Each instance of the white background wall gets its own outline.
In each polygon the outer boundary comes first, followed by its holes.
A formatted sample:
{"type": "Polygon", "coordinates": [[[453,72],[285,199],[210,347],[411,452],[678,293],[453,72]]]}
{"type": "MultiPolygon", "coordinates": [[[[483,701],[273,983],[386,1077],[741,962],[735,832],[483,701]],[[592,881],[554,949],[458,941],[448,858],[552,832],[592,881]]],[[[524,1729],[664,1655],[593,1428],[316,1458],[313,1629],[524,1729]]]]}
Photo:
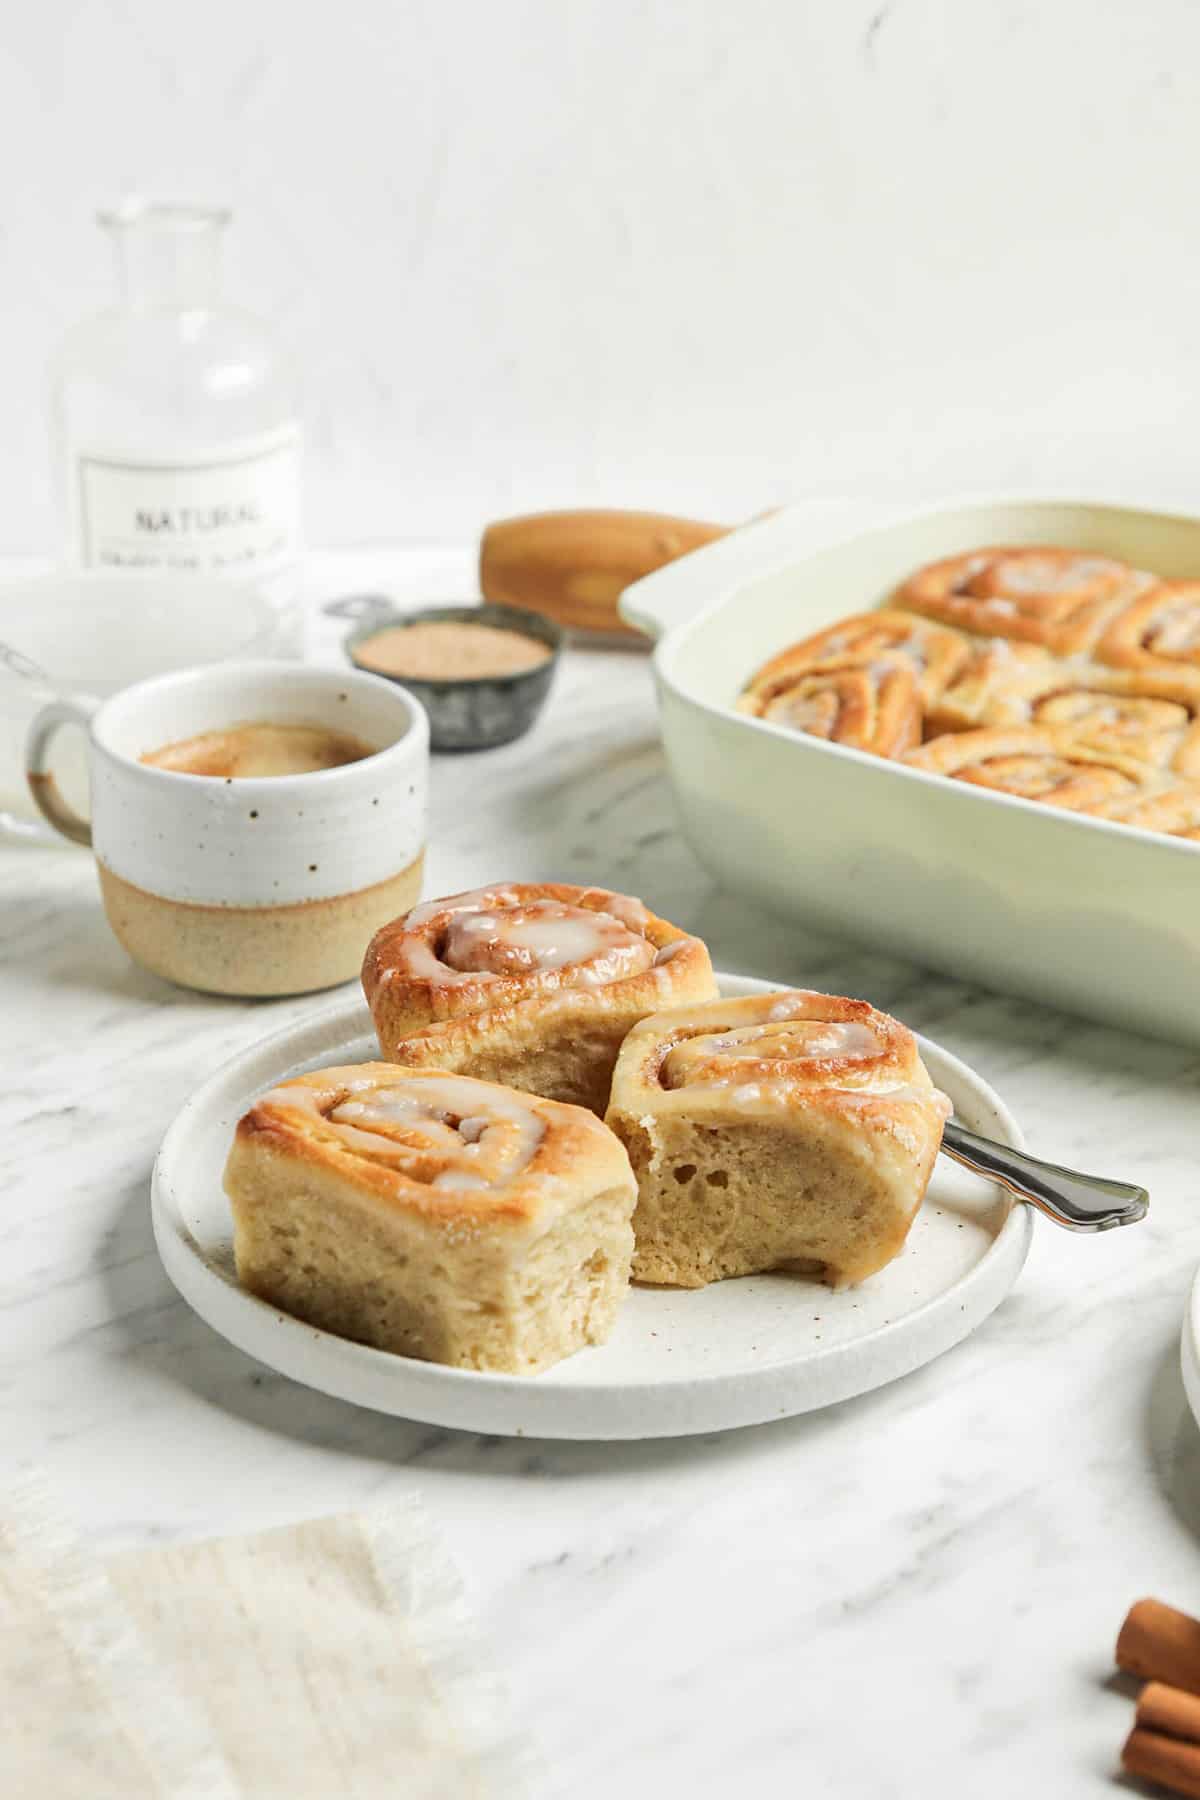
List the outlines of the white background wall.
{"type": "Polygon", "coordinates": [[[106,252],[91,212],[132,186],[160,197],[231,201],[230,289],[281,322],[307,367],[312,431],[310,534],[317,541],[469,535],[487,515],[574,502],[651,505],[734,519],[797,492],[871,486],[924,493],[1005,481],[1150,489],[1200,503],[1195,401],[1200,383],[1200,9],[1189,0],[342,0],[44,0],[25,8],[9,0],[0,37],[0,551],[47,546],[54,530],[45,449],[44,366],[58,332],[109,294],[106,252]]]}

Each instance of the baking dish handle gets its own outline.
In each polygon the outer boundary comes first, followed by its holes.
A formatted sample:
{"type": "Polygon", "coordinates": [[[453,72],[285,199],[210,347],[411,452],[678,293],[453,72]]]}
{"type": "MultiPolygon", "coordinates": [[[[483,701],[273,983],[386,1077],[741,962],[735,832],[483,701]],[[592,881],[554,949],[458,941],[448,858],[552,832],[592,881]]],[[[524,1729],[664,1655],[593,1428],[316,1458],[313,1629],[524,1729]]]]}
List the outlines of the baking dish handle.
{"type": "Polygon", "coordinates": [[[626,588],[619,598],[618,609],[626,623],[656,640],[707,610],[755,577],[769,573],[836,540],[850,516],[862,517],[863,503],[843,498],[801,502],[765,515],[669,563],[626,588]]]}

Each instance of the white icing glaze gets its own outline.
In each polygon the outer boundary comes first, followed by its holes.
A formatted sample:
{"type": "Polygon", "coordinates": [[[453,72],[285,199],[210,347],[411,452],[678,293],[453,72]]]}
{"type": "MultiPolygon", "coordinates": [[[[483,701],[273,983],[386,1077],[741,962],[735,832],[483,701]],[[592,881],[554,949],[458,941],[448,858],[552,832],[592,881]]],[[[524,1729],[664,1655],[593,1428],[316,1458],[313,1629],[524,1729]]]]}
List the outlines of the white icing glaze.
{"type": "Polygon", "coordinates": [[[839,709],[836,695],[828,689],[806,693],[798,691],[786,692],[778,696],[767,705],[762,716],[771,721],[787,725],[799,731],[808,732],[832,729],[839,709]]]}
{"type": "Polygon", "coordinates": [[[634,933],[612,916],[564,906],[553,901],[538,901],[498,914],[487,912],[457,916],[451,921],[441,952],[442,962],[455,971],[485,972],[501,976],[562,968],[570,964],[603,963],[602,979],[608,980],[651,966],[654,950],[643,936],[634,933]]]}
{"type": "Polygon", "coordinates": [[[440,1188],[499,1189],[524,1173],[545,1136],[544,1122],[519,1094],[448,1074],[381,1083],[369,1077],[348,1083],[346,1091],[357,1097],[342,1100],[326,1114],[317,1090],[308,1086],[283,1086],[268,1093],[260,1104],[294,1108],[324,1117],[346,1148],[362,1152],[415,1180],[440,1188]]]}
{"type": "Polygon", "coordinates": [[[409,929],[415,930],[441,914],[448,912],[466,912],[516,904],[518,897],[510,886],[499,886],[470,891],[457,895],[421,903],[408,913],[405,923],[409,929]]]}
{"type": "Polygon", "coordinates": [[[423,980],[439,986],[562,973],[563,986],[603,986],[649,970],[660,960],[644,932],[650,918],[639,900],[605,892],[606,910],[596,911],[545,897],[522,902],[516,890],[492,888],[423,905],[408,915],[403,933],[395,947],[388,978],[423,980]]]}
{"type": "Polygon", "coordinates": [[[1056,559],[1031,557],[1001,561],[995,566],[994,575],[1006,593],[1021,597],[1067,593],[1119,573],[1117,566],[1105,559],[1083,557],[1060,563],[1056,559]]]}
{"type": "Polygon", "coordinates": [[[1200,648],[1200,602],[1193,599],[1167,614],[1154,627],[1151,633],[1151,640],[1157,650],[1166,655],[1200,648]]]}
{"type": "MultiPolygon", "coordinates": [[[[832,1060],[862,1063],[883,1055],[884,1046],[871,1027],[860,1021],[827,1021],[801,1018],[790,1010],[776,1016],[774,1006],[765,1022],[737,1027],[724,1032],[696,1034],[675,1044],[663,1059],[659,1078],[669,1088],[697,1085],[730,1087],[739,1092],[745,1081],[745,1063],[795,1065],[832,1060]]],[[[788,1006],[787,1001],[778,1001],[775,1007],[788,1006]]]]}

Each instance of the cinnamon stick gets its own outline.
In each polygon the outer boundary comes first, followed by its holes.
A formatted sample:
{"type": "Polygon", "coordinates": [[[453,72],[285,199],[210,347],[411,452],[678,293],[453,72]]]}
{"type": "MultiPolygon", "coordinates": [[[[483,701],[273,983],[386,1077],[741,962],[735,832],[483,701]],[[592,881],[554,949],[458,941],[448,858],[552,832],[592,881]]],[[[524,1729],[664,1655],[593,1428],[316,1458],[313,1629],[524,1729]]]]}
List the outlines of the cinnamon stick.
{"type": "Polygon", "coordinates": [[[1200,1744],[1200,1697],[1158,1681],[1151,1681],[1144,1688],[1137,1702],[1136,1727],[1200,1744]]]}
{"type": "Polygon", "coordinates": [[[1146,1598],[1135,1603],[1124,1621],[1116,1644],[1116,1662],[1125,1672],[1200,1695],[1200,1621],[1157,1600],[1146,1598]]]}
{"type": "Polygon", "coordinates": [[[1122,1765],[1128,1773],[1145,1781],[1158,1783],[1191,1800],[1200,1800],[1200,1745],[1136,1727],[1128,1737],[1122,1752],[1122,1765]]]}

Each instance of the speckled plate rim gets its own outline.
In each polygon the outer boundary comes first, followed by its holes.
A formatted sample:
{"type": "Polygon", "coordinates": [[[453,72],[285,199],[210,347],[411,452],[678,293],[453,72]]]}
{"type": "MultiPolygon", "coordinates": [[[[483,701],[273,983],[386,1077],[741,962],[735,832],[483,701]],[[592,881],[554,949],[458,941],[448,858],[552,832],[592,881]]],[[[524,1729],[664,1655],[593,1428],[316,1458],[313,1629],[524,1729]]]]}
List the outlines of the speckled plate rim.
{"type": "MultiPolygon", "coordinates": [[[[570,1385],[549,1375],[533,1378],[461,1370],[390,1355],[313,1328],[245,1292],[193,1235],[184,1217],[196,1138],[218,1130],[227,1138],[248,1094],[328,1058],[353,1038],[372,1034],[370,1014],[357,998],[274,1032],[229,1061],[206,1080],[179,1113],[163,1140],[152,1174],[152,1218],[156,1246],[168,1276],[195,1312],[238,1349],[297,1382],[361,1406],[408,1419],[477,1433],[584,1440],[609,1440],[688,1435],[756,1424],[834,1404],[908,1374],[950,1349],[977,1328],[1005,1297],[1021,1272],[1032,1237],[1032,1213],[1020,1203],[1010,1206],[989,1247],[964,1274],[916,1310],[849,1341],[755,1367],[642,1380],[586,1380],[572,1358],[570,1385]]],[[[1024,1142],[1016,1122],[994,1090],[972,1068],[923,1037],[921,1049],[934,1080],[955,1090],[959,1114],[968,1126],[1019,1148],[1024,1142]]],[[[780,984],[724,974],[717,977],[726,998],[769,991],[780,984]]]]}

